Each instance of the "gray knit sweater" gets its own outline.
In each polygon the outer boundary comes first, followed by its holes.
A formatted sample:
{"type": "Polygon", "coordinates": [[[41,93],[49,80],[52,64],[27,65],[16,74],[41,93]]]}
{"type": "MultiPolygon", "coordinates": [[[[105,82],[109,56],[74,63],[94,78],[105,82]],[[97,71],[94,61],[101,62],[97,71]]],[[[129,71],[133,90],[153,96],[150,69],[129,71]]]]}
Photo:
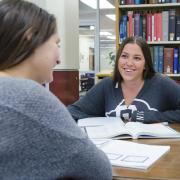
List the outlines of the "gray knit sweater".
{"type": "Polygon", "coordinates": [[[112,176],[111,166],[108,159],[102,151],[98,150],[94,144],[82,133],[62,103],[45,88],[33,81],[29,80],[14,78],[7,78],[1,77],[0,80],[0,180],[40,180],[61,179],[70,177],[74,179],[91,180],[110,180],[112,176]]]}

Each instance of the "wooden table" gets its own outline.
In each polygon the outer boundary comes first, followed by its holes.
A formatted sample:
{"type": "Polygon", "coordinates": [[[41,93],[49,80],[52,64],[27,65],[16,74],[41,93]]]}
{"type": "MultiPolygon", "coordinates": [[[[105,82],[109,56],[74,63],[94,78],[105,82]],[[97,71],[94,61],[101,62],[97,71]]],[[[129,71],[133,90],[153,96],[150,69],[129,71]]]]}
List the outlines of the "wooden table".
{"type": "MultiPolygon", "coordinates": [[[[136,170],[113,166],[113,180],[180,180],[180,139],[141,139],[137,140],[131,140],[134,142],[149,144],[160,145],[170,145],[170,152],[169,152],[162,157],[154,164],[149,169],[144,171],[142,170],[136,170]]],[[[174,124],[170,126],[180,132],[180,124],[174,124]]]]}

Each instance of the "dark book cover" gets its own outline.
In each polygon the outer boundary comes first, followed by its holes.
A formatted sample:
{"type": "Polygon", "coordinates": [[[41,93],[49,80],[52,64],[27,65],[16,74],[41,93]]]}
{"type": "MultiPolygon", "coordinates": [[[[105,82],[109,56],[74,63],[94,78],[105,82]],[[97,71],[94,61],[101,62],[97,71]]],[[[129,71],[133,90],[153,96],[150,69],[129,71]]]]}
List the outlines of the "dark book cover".
{"type": "Polygon", "coordinates": [[[134,16],[134,36],[140,36],[140,13],[135,13],[134,16]]]}
{"type": "Polygon", "coordinates": [[[176,16],[176,41],[180,41],[180,16],[176,16]]]}
{"type": "Polygon", "coordinates": [[[158,56],[159,52],[159,47],[158,46],[154,46],[154,50],[152,51],[154,51],[153,58],[153,65],[156,72],[160,71],[159,70],[159,66],[158,68],[159,65],[159,61],[158,63],[159,59],[158,61],[159,56],[158,58],[159,54],[158,56]]]}
{"type": "Polygon", "coordinates": [[[169,12],[169,40],[171,41],[175,41],[175,30],[176,20],[175,13],[176,15],[176,10],[175,9],[171,9],[169,12]]]}
{"type": "Polygon", "coordinates": [[[174,74],[178,74],[179,70],[179,49],[178,48],[174,48],[174,55],[173,68],[173,72],[174,74]]]}
{"type": "Polygon", "coordinates": [[[158,51],[158,71],[159,73],[163,73],[164,63],[164,57],[163,59],[164,51],[163,52],[164,48],[163,46],[159,46],[158,51]]]}

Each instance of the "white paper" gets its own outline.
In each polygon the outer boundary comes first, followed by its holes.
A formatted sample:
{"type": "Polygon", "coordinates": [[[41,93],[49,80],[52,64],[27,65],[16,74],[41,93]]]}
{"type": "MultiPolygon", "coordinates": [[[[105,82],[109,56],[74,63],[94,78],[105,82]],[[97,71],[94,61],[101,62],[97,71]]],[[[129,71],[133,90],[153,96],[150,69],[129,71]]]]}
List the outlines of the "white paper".
{"type": "Polygon", "coordinates": [[[78,122],[78,126],[82,128],[81,129],[88,134],[89,138],[114,138],[114,137],[118,139],[131,138],[135,139],[140,138],[157,138],[155,137],[162,138],[180,138],[180,133],[174,130],[168,126],[166,126],[160,123],[150,124],[145,124],[138,122],[132,122],[124,123],[120,118],[116,117],[93,117],[95,118],[90,118],[80,119],[78,122]]]}
{"type": "Polygon", "coordinates": [[[170,146],[166,146],[150,145],[136,143],[123,140],[110,140],[106,139],[102,140],[93,139],[91,140],[95,143],[93,144],[98,144],[98,147],[105,152],[109,159],[112,164],[112,165],[130,168],[141,169],[147,169],[160,158],[163,154],[167,153],[170,149],[170,146]],[[100,143],[100,141],[102,142],[104,143],[100,143]]]}

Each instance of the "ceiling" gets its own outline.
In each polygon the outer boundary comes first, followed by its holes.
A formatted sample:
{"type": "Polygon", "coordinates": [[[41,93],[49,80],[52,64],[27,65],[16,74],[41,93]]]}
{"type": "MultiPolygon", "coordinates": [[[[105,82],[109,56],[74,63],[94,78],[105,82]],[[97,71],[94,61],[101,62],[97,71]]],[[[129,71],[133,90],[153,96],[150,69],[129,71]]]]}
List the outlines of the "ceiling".
{"type": "MultiPolygon", "coordinates": [[[[96,9],[94,9],[79,1],[79,22],[80,26],[79,33],[81,35],[85,35],[94,38],[94,34],[95,32],[94,30],[90,30],[90,25],[96,25],[96,9]]],[[[108,32],[115,36],[115,21],[112,20],[105,16],[105,15],[110,14],[115,14],[115,8],[113,9],[100,9],[100,31],[103,32],[108,32]]],[[[115,44],[115,40],[110,40],[112,39],[107,38],[107,36],[100,36],[100,44],[104,45],[105,44],[115,44]]],[[[107,0],[113,5],[115,4],[114,0],[107,0]]]]}

